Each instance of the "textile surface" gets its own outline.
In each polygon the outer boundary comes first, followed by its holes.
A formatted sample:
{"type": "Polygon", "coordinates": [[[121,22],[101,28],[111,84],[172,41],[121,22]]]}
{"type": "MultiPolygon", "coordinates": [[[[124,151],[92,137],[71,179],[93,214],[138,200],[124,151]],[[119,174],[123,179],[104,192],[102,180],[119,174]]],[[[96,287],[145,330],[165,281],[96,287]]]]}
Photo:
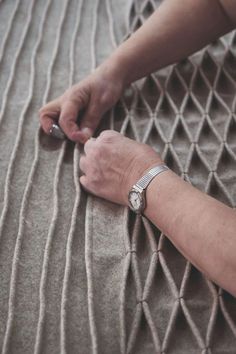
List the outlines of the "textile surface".
{"type": "MultiPolygon", "coordinates": [[[[236,354],[236,300],[207,279],[182,256],[161,232],[145,219],[136,216],[127,209],[85,194],[80,187],[78,177],[80,173],[78,164],[81,153],[70,141],[58,142],[47,137],[38,129],[38,109],[46,102],[62,94],[67,87],[84,77],[106,57],[123,38],[140,26],[160,3],[153,0],[46,0],[1,0],[0,5],[0,346],[2,354],[60,353],[77,354],[97,353],[230,354],[236,354]]],[[[132,138],[149,144],[161,154],[169,167],[198,188],[233,207],[236,202],[236,35],[232,32],[191,57],[141,80],[126,91],[115,107],[104,117],[101,129],[108,128],[115,129],[132,138]]]]}

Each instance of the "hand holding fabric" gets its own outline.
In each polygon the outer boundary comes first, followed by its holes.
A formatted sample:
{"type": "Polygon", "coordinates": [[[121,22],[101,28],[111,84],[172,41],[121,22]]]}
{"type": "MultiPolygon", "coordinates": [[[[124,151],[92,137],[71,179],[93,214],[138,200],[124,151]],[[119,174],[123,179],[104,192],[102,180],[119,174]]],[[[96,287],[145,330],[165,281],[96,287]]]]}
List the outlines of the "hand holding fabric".
{"type": "Polygon", "coordinates": [[[120,75],[119,75],[112,69],[112,65],[108,65],[105,63],[97,68],[93,73],[77,84],[66,90],[63,95],[48,103],[40,109],[39,113],[41,125],[45,133],[49,134],[53,124],[58,124],[61,129],[69,139],[75,142],[85,143],[94,133],[104,113],[114,105],[122,94],[123,88],[123,83],[120,75]],[[80,121],[78,122],[79,115],[81,115],[80,121]]]}
{"type": "Polygon", "coordinates": [[[128,193],[131,188],[145,172],[148,169],[163,162],[157,153],[149,146],[130,139],[115,131],[107,130],[101,133],[97,139],[89,139],[84,146],[85,155],[80,158],[80,167],[84,174],[80,179],[82,186],[88,191],[93,194],[113,202],[124,205],[128,205],[128,193]]]}

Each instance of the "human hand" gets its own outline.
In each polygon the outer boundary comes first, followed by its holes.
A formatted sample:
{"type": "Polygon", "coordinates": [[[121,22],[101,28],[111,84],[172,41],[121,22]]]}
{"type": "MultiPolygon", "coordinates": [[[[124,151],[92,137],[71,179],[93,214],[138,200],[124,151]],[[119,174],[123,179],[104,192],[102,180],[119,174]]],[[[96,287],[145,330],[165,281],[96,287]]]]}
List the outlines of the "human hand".
{"type": "Polygon", "coordinates": [[[85,155],[80,158],[80,167],[84,174],[80,179],[82,186],[89,192],[95,195],[116,203],[124,205],[128,205],[128,192],[132,187],[145,172],[154,166],[163,163],[158,154],[149,146],[130,139],[115,131],[107,130],[101,133],[97,139],[89,139],[84,146],[85,155]]]}
{"type": "Polygon", "coordinates": [[[122,77],[117,68],[112,62],[107,63],[105,62],[86,78],[77,84],[66,90],[63,95],[48,103],[40,109],[39,113],[41,125],[45,133],[49,134],[53,124],[58,124],[69,139],[75,142],[85,143],[94,133],[101,119],[102,115],[116,103],[121,95],[124,88],[122,77]],[[81,112],[84,113],[78,126],[77,122],[78,116],[81,112]]]}

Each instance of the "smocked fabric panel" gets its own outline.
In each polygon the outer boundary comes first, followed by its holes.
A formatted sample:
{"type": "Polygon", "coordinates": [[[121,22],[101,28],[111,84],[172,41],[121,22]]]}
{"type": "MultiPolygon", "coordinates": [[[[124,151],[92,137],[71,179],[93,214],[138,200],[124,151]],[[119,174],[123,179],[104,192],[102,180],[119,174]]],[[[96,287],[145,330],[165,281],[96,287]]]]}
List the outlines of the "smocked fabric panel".
{"type": "MultiPolygon", "coordinates": [[[[2,353],[154,353],[192,354],[236,353],[236,300],[209,281],[185,259],[159,230],[146,220],[119,206],[84,194],[80,187],[78,177],[80,173],[78,164],[81,152],[69,142],[53,142],[38,129],[37,110],[42,104],[59,95],[70,85],[84,77],[110,53],[123,38],[136,30],[160,3],[156,1],[95,0],[26,1],[0,1],[0,209],[0,346],[2,353]]],[[[236,199],[236,33],[232,32],[191,57],[141,80],[126,91],[119,103],[105,116],[101,128],[112,128],[134,139],[148,143],[160,153],[169,167],[198,188],[235,208],[236,199]]]]}

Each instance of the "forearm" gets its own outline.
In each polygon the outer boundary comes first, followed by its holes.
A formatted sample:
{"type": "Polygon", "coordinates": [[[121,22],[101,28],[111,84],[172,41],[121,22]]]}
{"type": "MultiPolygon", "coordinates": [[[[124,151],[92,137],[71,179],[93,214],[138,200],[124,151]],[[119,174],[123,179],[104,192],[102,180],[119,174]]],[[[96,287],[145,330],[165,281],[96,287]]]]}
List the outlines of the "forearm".
{"type": "Polygon", "coordinates": [[[233,29],[233,25],[217,0],[185,0],[181,1],[177,0],[165,0],[149,19],[145,22],[143,26],[138,30],[114,52],[108,60],[110,62],[116,62],[122,75],[127,85],[136,80],[160,68],[177,61],[187,56],[200,49],[213,40],[233,29]]]}
{"type": "Polygon", "coordinates": [[[144,214],[166,235],[185,256],[191,262],[211,279],[236,296],[236,214],[234,210],[230,208],[198,190],[183,180],[170,170],[159,175],[149,186],[147,190],[147,207],[144,214]]]}

